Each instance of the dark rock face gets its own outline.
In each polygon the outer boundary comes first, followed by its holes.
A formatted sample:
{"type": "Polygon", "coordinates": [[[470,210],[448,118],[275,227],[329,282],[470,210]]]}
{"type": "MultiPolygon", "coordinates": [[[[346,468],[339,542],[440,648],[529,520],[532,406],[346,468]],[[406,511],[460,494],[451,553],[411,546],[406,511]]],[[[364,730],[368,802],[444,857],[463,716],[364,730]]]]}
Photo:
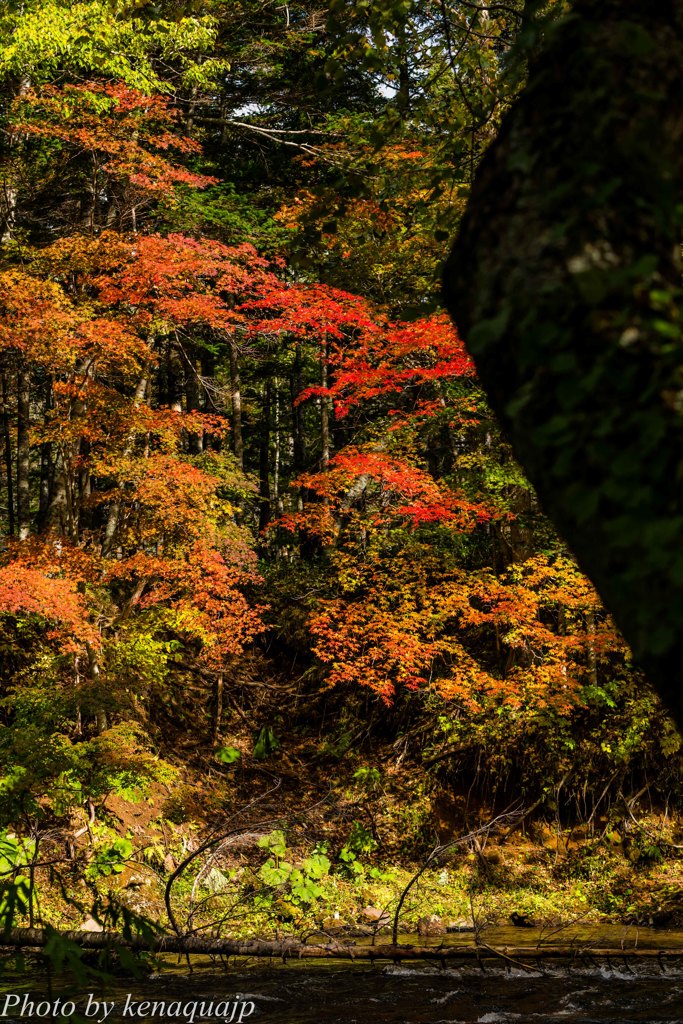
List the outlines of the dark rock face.
{"type": "Polygon", "coordinates": [[[449,309],[474,358],[488,396],[546,510],[597,587],[640,663],[679,724],[683,725],[683,329],[680,251],[683,213],[683,0],[577,0],[567,18],[550,32],[544,50],[531,65],[528,85],[482,162],[456,244],[445,269],[444,294],[449,309]]]}
{"type": "Polygon", "coordinates": [[[389,913],[385,910],[381,910],[377,908],[369,906],[363,909],[362,914],[365,920],[371,924],[371,932],[380,931],[389,926],[391,919],[389,913]]]}
{"type": "Polygon", "coordinates": [[[446,925],[446,932],[451,933],[472,933],[476,931],[476,929],[471,919],[461,918],[448,921],[446,925]]]}
{"type": "Polygon", "coordinates": [[[536,926],[534,921],[528,915],[514,912],[510,916],[510,920],[511,924],[517,927],[532,928],[536,926]]]}
{"type": "Polygon", "coordinates": [[[417,923],[417,931],[420,936],[425,937],[442,935],[446,933],[446,927],[441,918],[435,915],[429,915],[419,919],[417,923]]]}

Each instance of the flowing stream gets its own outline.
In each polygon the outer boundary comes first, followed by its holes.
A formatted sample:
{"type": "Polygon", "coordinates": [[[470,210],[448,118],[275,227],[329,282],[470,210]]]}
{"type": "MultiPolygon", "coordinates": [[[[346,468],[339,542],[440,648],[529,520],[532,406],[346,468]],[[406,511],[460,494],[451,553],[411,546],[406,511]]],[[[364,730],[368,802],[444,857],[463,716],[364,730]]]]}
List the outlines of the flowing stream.
{"type": "MultiPolygon", "coordinates": [[[[399,966],[297,961],[270,965],[241,963],[224,966],[196,957],[192,964],[169,956],[154,975],[138,981],[116,980],[99,989],[91,983],[77,990],[66,990],[56,979],[50,987],[44,974],[14,976],[6,969],[0,977],[0,1021],[91,1020],[111,1024],[135,1020],[172,1021],[273,1024],[507,1024],[608,1024],[643,1022],[650,1024],[679,1024],[683,1019],[683,959],[664,963],[642,960],[581,963],[544,962],[531,972],[498,961],[486,963],[485,970],[471,962],[450,962],[445,969],[425,962],[399,966]],[[70,999],[76,1003],[75,1013],[62,1014],[70,999]]],[[[666,948],[683,950],[683,932],[613,927],[563,930],[555,934],[513,929],[488,929],[484,940],[491,945],[533,945],[538,940],[617,948],[666,948]]],[[[458,935],[446,938],[461,944],[465,936],[458,935]]],[[[416,941],[416,936],[402,936],[401,941],[416,941]]]]}

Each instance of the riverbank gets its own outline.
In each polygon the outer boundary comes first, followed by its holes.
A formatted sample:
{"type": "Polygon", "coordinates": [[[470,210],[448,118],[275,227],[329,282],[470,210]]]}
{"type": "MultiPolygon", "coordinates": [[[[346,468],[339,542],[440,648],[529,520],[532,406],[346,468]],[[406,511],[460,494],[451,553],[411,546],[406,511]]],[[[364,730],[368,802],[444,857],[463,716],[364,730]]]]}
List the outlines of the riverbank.
{"type": "MultiPolygon", "coordinates": [[[[636,804],[572,824],[549,820],[540,808],[530,815],[519,802],[510,809],[465,804],[463,798],[432,779],[429,791],[417,772],[385,773],[380,784],[358,763],[338,764],[330,785],[316,784],[310,773],[282,756],[265,766],[243,760],[238,769],[205,771],[167,766],[165,780],[127,794],[109,794],[98,807],[73,814],[58,838],[44,837],[32,876],[42,921],[58,929],[111,927],[122,912],[154,923],[164,930],[271,940],[317,934],[340,939],[373,937],[384,942],[394,929],[430,938],[516,923],[517,945],[529,928],[554,929],[582,923],[592,927],[607,924],[668,928],[683,926],[683,862],[680,858],[681,823],[675,816],[636,804]]],[[[28,912],[16,924],[30,924],[28,912]]]]}

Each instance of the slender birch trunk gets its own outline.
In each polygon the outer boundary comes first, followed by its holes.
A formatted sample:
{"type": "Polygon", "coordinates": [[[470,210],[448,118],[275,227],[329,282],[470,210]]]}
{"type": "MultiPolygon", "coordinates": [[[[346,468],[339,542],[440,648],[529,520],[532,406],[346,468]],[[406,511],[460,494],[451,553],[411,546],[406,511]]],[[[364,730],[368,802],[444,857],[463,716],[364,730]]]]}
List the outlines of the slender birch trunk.
{"type": "Polygon", "coordinates": [[[19,540],[26,540],[30,533],[30,442],[29,438],[30,420],[30,376],[26,368],[20,368],[17,377],[17,465],[16,469],[17,481],[17,512],[18,534],[19,540]]]}

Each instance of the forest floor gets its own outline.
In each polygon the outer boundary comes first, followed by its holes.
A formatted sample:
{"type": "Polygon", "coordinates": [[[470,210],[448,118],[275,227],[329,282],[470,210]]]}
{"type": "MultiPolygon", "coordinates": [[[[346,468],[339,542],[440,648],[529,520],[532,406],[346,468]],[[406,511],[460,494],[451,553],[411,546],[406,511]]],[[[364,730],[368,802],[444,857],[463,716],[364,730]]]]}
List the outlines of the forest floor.
{"type": "Polygon", "coordinates": [[[414,934],[420,919],[431,918],[434,931],[507,923],[514,914],[540,925],[615,923],[683,927],[683,822],[655,807],[617,805],[589,821],[557,822],[539,810],[525,818],[505,807],[468,803],[467,793],[398,757],[393,744],[376,747],[368,757],[322,755],[302,743],[259,760],[248,752],[254,740],[245,725],[222,740],[224,750],[241,751],[234,764],[220,763],[212,746],[179,752],[174,762],[163,762],[165,776],[141,791],[107,795],[90,820],[72,820],[74,832],[82,831],[65,872],[38,878],[42,913],[53,925],[78,927],[96,893],[168,927],[165,891],[171,879],[170,904],[181,929],[202,928],[240,936],[388,933],[400,896],[437,846],[448,846],[410,888],[401,909],[400,932],[414,934]],[[133,853],[116,865],[108,853],[121,838],[129,839],[133,853]],[[485,824],[498,816],[499,822],[488,831],[485,824]]]}

